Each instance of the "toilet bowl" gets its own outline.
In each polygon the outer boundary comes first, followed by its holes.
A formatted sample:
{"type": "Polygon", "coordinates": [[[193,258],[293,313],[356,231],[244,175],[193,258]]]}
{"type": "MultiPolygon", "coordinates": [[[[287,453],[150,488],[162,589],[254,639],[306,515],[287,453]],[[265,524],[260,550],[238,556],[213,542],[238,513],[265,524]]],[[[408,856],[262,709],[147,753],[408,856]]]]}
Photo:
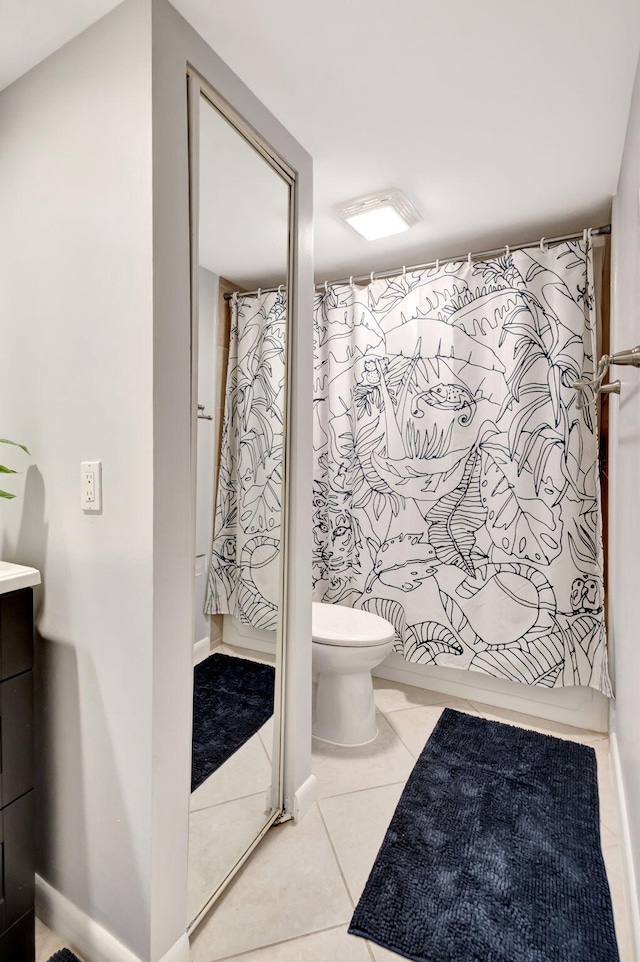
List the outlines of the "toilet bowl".
{"type": "Polygon", "coordinates": [[[314,680],[313,719],[313,735],[320,740],[341,746],[354,747],[367,744],[375,739],[378,733],[375,715],[371,670],[382,662],[392,649],[396,633],[392,625],[381,617],[365,611],[324,603],[312,603],[312,657],[314,680]]]}

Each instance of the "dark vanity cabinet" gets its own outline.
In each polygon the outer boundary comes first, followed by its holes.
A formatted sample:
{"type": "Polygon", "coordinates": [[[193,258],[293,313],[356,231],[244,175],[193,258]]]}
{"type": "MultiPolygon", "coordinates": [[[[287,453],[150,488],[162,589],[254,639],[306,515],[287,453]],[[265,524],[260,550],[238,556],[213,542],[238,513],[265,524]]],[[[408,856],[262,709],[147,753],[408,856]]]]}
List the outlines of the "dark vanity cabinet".
{"type": "Polygon", "coordinates": [[[31,587],[13,588],[10,579],[2,578],[0,569],[0,962],[33,962],[35,957],[34,938],[34,850],[33,727],[33,592],[31,587]]]}

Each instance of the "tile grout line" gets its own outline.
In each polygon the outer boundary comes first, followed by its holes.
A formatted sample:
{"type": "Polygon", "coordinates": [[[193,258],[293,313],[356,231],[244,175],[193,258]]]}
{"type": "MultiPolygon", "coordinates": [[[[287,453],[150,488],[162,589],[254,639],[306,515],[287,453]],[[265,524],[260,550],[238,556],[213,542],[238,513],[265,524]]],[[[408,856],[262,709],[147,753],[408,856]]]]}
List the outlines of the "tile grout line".
{"type": "Polygon", "coordinates": [[[377,705],[375,706],[378,713],[385,715],[394,714],[403,711],[410,711],[418,709],[428,708],[449,707],[445,698],[442,701],[432,702],[426,704],[412,705],[407,705],[400,708],[393,708],[385,709],[381,708],[377,705]]]}
{"type": "MultiPolygon", "coordinates": [[[[382,788],[401,783],[405,784],[411,773],[410,771],[405,778],[396,779],[392,782],[385,782],[381,784],[370,785],[357,789],[348,789],[345,791],[334,792],[333,794],[324,795],[316,800],[319,802],[326,798],[333,798],[340,797],[347,794],[354,794],[358,792],[367,791],[376,788],[382,788]]],[[[402,739],[400,735],[390,721],[383,715],[386,723],[389,727],[393,735],[409,755],[412,762],[412,771],[415,766],[417,758],[402,739]]],[[[312,752],[312,773],[313,771],[313,750],[312,752]]]]}
{"type": "Polygon", "coordinates": [[[353,910],[355,909],[355,902],[352,896],[332,839],[320,804],[321,800],[318,800],[317,806],[321,821],[326,835],[329,842],[334,859],[337,866],[346,891],[353,910]]]}
{"type": "Polygon", "coordinates": [[[251,798],[256,798],[265,794],[265,792],[255,792],[245,795],[235,796],[220,802],[215,802],[210,805],[206,805],[200,808],[190,810],[190,815],[216,808],[235,802],[251,798]]]}
{"type": "MultiPolygon", "coordinates": [[[[345,876],[327,824],[321,808],[321,800],[318,800],[317,804],[320,817],[332,850],[333,854],[353,908],[355,911],[356,903],[352,896],[345,876]]],[[[371,944],[367,939],[363,940],[372,962],[376,962],[375,956],[371,944]]],[[[402,783],[393,783],[397,785],[402,783]]],[[[364,789],[360,791],[365,791],[368,789],[364,789]]],[[[376,786],[379,787],[387,787],[385,786],[376,786]]]]}
{"type": "MultiPolygon", "coordinates": [[[[275,942],[267,942],[248,950],[218,959],[213,959],[207,961],[209,962],[229,962],[229,960],[240,959],[245,955],[267,949],[323,932],[342,928],[345,924],[349,921],[322,927],[311,931],[298,934],[287,939],[282,939],[275,942]]],[[[316,806],[322,827],[328,842],[349,902],[353,912],[354,902],[350,892],[340,864],[335,851],[334,845],[319,806],[316,801],[316,806]]]]}
{"type": "Polygon", "coordinates": [[[245,952],[240,953],[214,960],[209,960],[209,962],[230,962],[233,960],[241,959],[245,956],[254,952],[261,951],[264,949],[268,949],[294,942],[305,938],[325,932],[341,929],[344,923],[337,925],[333,925],[318,929],[311,932],[285,939],[254,948],[245,952]]]}
{"type": "Polygon", "coordinates": [[[371,943],[367,940],[364,940],[367,949],[371,958],[372,962],[376,962],[371,943]]]}
{"type": "MultiPolygon", "coordinates": [[[[420,754],[416,755],[412,751],[402,737],[399,731],[395,727],[389,718],[388,723],[396,736],[401,743],[409,753],[414,761],[414,767],[416,763],[420,754]]],[[[425,741],[425,746],[428,739],[430,736],[431,732],[425,741]]],[[[448,706],[444,705],[446,706],[442,706],[443,711],[448,706]]],[[[438,716],[438,721],[441,716],[438,716]]],[[[435,707],[441,707],[439,706],[432,706],[435,707]]]]}
{"type": "MultiPolygon", "coordinates": [[[[360,794],[369,791],[374,791],[380,788],[385,788],[397,785],[406,785],[407,780],[406,778],[382,785],[371,786],[333,795],[325,796],[317,800],[317,807],[336,862],[354,910],[356,905],[354,898],[352,896],[345,876],[327,824],[322,809],[322,802],[334,798],[339,798],[348,795],[360,794]]],[[[386,718],[386,713],[380,712],[383,716],[398,739],[415,761],[413,754],[404,743],[395,729],[386,718]]],[[[368,940],[363,939],[367,951],[372,962],[376,962],[372,945],[368,940]]]]}
{"type": "MultiPolygon", "coordinates": [[[[326,758],[331,762],[337,760],[340,764],[347,756],[339,756],[323,755],[314,750],[313,745],[316,739],[312,739],[312,771],[317,777],[320,782],[320,778],[314,770],[314,761],[326,758]]],[[[401,745],[409,755],[414,764],[416,759],[403,741],[398,733],[388,720],[385,717],[385,722],[388,726],[393,736],[401,745]]],[[[338,792],[335,794],[344,794],[366,789],[370,787],[383,787],[383,784],[377,785],[367,786],[363,789],[347,789],[346,792],[338,792]]],[[[347,751],[351,751],[348,746],[337,746],[347,751]]],[[[360,758],[365,762],[369,758],[360,758]]],[[[356,757],[356,763],[360,760],[356,757]]],[[[397,782],[403,779],[396,779],[397,782]]],[[[323,797],[333,797],[331,796],[320,796],[323,797]]],[[[353,761],[353,758],[347,760],[353,761]]],[[[383,783],[387,785],[392,783],[383,783]]]]}
{"type": "Polygon", "coordinates": [[[330,799],[343,797],[346,795],[357,794],[378,789],[379,788],[385,788],[400,784],[404,785],[408,779],[409,775],[403,779],[397,779],[392,782],[372,785],[356,789],[350,789],[346,791],[323,796],[317,799],[317,803],[330,799]]]}
{"type": "Polygon", "coordinates": [[[263,741],[261,733],[261,729],[257,731],[258,740],[266,756],[270,766],[273,768],[273,763],[268,751],[267,747],[263,741]]]}

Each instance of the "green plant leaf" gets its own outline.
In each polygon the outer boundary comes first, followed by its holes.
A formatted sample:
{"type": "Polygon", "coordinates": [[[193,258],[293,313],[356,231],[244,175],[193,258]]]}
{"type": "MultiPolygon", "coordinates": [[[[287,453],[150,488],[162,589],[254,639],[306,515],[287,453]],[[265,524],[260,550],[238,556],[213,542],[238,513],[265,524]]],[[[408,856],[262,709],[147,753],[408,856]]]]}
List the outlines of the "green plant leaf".
{"type": "MultiPolygon", "coordinates": [[[[0,439],[0,443],[2,443],[18,447],[26,453],[30,454],[26,446],[7,439],[0,439]]],[[[20,473],[15,470],[0,464],[0,474],[15,474],[20,473]]],[[[0,489],[0,498],[11,499],[15,498],[14,494],[0,489]]]]}
{"type": "Polygon", "coordinates": [[[30,454],[29,450],[26,446],[10,440],[6,439],[0,439],[0,443],[4,443],[21,448],[25,453],[30,454]]]}

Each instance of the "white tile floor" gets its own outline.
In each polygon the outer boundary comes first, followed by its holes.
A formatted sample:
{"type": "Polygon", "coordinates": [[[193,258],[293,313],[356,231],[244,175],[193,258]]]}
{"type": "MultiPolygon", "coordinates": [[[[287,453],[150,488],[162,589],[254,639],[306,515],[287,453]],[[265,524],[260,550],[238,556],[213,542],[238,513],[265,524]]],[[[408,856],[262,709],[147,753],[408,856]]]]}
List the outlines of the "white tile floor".
{"type": "MultiPolygon", "coordinates": [[[[273,718],[270,718],[253,737],[248,740],[192,793],[189,826],[189,848],[187,914],[188,924],[196,917],[212,894],[265,826],[272,811],[270,786],[272,781],[273,718]]],[[[268,664],[274,661],[268,655],[244,650],[240,652],[226,645],[218,645],[212,653],[220,653],[268,664]]]]}
{"type": "MultiPolygon", "coordinates": [[[[314,741],[314,769],[319,781],[319,801],[299,824],[289,823],[273,828],[192,938],[192,962],[327,962],[398,962],[398,956],[346,933],[347,927],[407,777],[445,706],[589,744],[596,750],[601,808],[602,846],[611,889],[621,962],[633,962],[623,880],[621,849],[607,736],[506,711],[377,679],[375,683],[380,735],[374,743],[359,749],[339,749],[314,741]]],[[[54,949],[48,945],[38,949],[37,962],[44,962],[54,949]]]]}
{"type": "Polygon", "coordinates": [[[271,782],[271,764],[269,759],[272,725],[270,720],[192,793],[189,823],[189,844],[187,921],[194,919],[213,892],[264,827],[272,811],[269,789],[271,782]]]}
{"type": "MultiPolygon", "coordinates": [[[[36,919],[36,962],[46,962],[51,956],[62,948],[67,947],[67,943],[38,919],[36,919]]],[[[77,957],[83,962],[86,961],[78,955],[77,957]]]]}
{"type": "Polygon", "coordinates": [[[405,783],[418,756],[445,706],[589,744],[596,749],[601,807],[602,844],[612,895],[621,962],[633,962],[624,890],[621,852],[607,736],[577,729],[520,714],[376,679],[375,689],[380,735],[374,743],[359,749],[340,749],[314,741],[313,769],[319,780],[319,802],[299,825],[288,823],[273,829],[192,939],[192,962],[327,962],[398,962],[399,956],[347,934],[347,927],[405,783]]]}

